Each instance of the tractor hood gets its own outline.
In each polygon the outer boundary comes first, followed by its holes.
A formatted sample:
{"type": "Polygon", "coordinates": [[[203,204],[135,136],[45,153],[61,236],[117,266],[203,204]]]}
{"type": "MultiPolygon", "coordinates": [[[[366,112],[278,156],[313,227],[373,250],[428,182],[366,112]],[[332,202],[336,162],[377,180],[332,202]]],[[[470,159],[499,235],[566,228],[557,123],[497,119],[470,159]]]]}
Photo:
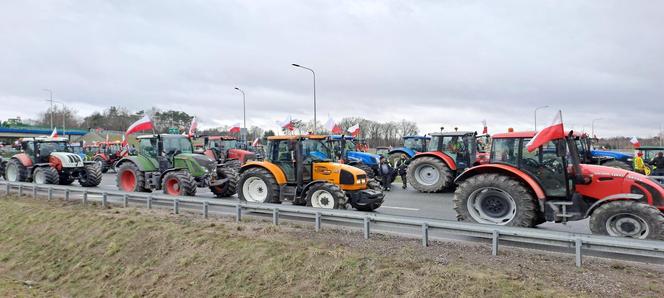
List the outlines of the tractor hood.
{"type": "Polygon", "coordinates": [[[597,165],[582,164],[580,165],[583,175],[592,179],[591,184],[577,184],[576,188],[581,194],[598,199],[602,199],[617,194],[643,194],[646,199],[652,201],[655,206],[661,209],[664,208],[664,185],[649,177],[632,171],[616,168],[597,165]]]}
{"type": "Polygon", "coordinates": [[[631,155],[619,152],[611,151],[597,150],[593,150],[591,151],[592,157],[601,157],[612,158],[618,160],[626,161],[632,158],[632,156],[631,155]]]}
{"type": "Polygon", "coordinates": [[[79,155],[73,153],[63,152],[52,152],[49,157],[49,159],[54,158],[58,160],[62,165],[63,168],[74,168],[83,167],[84,165],[83,161],[79,155]]]}
{"type": "Polygon", "coordinates": [[[205,155],[193,153],[184,153],[176,156],[177,159],[190,160],[191,160],[195,161],[198,165],[207,170],[211,173],[216,173],[217,162],[209,157],[205,155]]]}
{"type": "Polygon", "coordinates": [[[379,162],[380,155],[362,152],[356,151],[351,151],[347,153],[348,157],[349,160],[354,161],[360,161],[365,164],[370,166],[377,165],[379,162]]]}

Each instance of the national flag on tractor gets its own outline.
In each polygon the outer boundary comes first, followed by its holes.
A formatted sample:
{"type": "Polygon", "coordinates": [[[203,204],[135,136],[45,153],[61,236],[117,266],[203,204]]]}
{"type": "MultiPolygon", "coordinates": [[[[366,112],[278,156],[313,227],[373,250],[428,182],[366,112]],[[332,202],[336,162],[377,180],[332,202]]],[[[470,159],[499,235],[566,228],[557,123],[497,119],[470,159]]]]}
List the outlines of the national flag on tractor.
{"type": "Polygon", "coordinates": [[[565,136],[564,128],[562,120],[562,114],[560,110],[559,110],[554,119],[552,124],[536,133],[536,134],[527,144],[527,151],[531,152],[546,143],[552,140],[564,138],[565,136]]]}
{"type": "Polygon", "coordinates": [[[488,134],[488,129],[486,120],[483,120],[482,122],[483,126],[483,130],[482,134],[488,134]]]}
{"type": "Polygon", "coordinates": [[[58,137],[57,128],[54,128],[50,136],[50,138],[56,138],[58,137]]]}
{"type": "Polygon", "coordinates": [[[287,129],[291,131],[293,131],[295,128],[293,124],[293,121],[291,116],[289,116],[283,121],[276,121],[277,124],[283,129],[287,129]]]}
{"type": "Polygon", "coordinates": [[[632,140],[631,138],[630,142],[633,146],[635,148],[640,148],[640,144],[639,140],[635,137],[632,137],[632,140]]]}
{"type": "Polygon", "coordinates": [[[235,123],[237,124],[232,125],[230,129],[229,130],[230,133],[239,133],[241,130],[241,124],[239,123],[235,123]]]}
{"type": "Polygon", "coordinates": [[[121,146],[124,147],[128,146],[128,144],[126,140],[125,136],[123,133],[122,138],[121,146]]]}
{"type": "Polygon", "coordinates": [[[333,119],[330,117],[326,123],[325,125],[327,130],[334,134],[340,134],[344,131],[343,130],[339,124],[335,123],[333,119]]]}
{"type": "Polygon", "coordinates": [[[359,123],[357,124],[352,126],[347,130],[353,137],[357,137],[359,134],[361,130],[360,129],[359,123]]]}
{"type": "Polygon", "coordinates": [[[129,135],[133,133],[146,130],[153,129],[153,125],[151,120],[147,114],[145,114],[142,118],[135,122],[131,125],[130,126],[125,133],[125,135],[129,135]]]}
{"type": "Polygon", "coordinates": [[[107,132],[106,136],[106,140],[105,140],[107,144],[109,141],[109,135],[107,132]]]}
{"type": "Polygon", "coordinates": [[[188,136],[191,137],[195,135],[197,128],[197,122],[195,117],[193,117],[191,123],[188,133],[188,136]]]}
{"type": "Polygon", "coordinates": [[[256,138],[252,143],[252,145],[250,146],[254,147],[258,146],[260,143],[260,138],[256,138]]]}

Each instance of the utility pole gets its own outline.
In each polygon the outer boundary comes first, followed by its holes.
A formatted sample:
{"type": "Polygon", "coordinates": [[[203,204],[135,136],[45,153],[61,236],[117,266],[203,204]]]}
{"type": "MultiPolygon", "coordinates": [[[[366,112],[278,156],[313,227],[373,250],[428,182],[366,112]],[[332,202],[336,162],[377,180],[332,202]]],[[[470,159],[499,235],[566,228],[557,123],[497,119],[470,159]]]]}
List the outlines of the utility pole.
{"type": "Polygon", "coordinates": [[[292,66],[305,69],[311,71],[313,75],[313,108],[314,112],[313,119],[314,117],[313,129],[313,133],[316,134],[316,127],[317,123],[316,118],[316,75],[313,69],[293,63],[292,66]]]}
{"type": "Polygon", "coordinates": [[[242,130],[243,141],[247,142],[246,137],[247,133],[246,120],[246,96],[244,91],[238,87],[233,88],[236,90],[237,90],[242,93],[243,101],[243,132],[242,130]]]}
{"type": "Polygon", "coordinates": [[[54,126],[53,121],[53,93],[51,89],[43,89],[43,91],[45,91],[49,92],[50,95],[50,99],[48,100],[46,100],[50,102],[50,126],[51,130],[52,130],[54,126]]]}

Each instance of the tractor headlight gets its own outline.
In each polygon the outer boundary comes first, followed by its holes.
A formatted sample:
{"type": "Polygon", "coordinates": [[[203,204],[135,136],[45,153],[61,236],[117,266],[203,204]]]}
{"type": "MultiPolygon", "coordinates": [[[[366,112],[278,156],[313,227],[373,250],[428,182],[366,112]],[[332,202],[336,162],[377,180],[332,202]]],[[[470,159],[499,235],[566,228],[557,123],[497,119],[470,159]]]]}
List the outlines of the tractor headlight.
{"type": "Polygon", "coordinates": [[[632,162],[633,160],[633,158],[627,158],[628,163],[629,162],[632,162]]]}

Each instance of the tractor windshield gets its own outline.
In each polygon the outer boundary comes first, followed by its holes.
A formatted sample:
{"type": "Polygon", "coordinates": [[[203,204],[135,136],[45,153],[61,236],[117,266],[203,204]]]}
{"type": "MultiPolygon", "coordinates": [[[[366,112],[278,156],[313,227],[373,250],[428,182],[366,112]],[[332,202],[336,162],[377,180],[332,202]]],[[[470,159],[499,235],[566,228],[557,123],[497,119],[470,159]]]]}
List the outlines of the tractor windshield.
{"type": "Polygon", "coordinates": [[[191,142],[189,138],[178,136],[175,137],[171,136],[163,137],[163,151],[167,154],[178,151],[181,153],[193,153],[193,147],[191,142]]]}
{"type": "Polygon", "coordinates": [[[237,148],[238,144],[237,140],[225,140],[220,139],[216,140],[210,140],[210,147],[212,148],[225,149],[225,150],[237,148]]]}
{"type": "Polygon", "coordinates": [[[302,143],[303,152],[303,156],[305,160],[318,161],[329,161],[332,155],[331,150],[324,144],[323,140],[304,139],[302,143]]]}
{"type": "Polygon", "coordinates": [[[38,152],[40,156],[47,156],[51,154],[53,152],[70,152],[70,150],[67,142],[65,141],[61,141],[57,142],[37,142],[37,152],[38,152]]]}
{"type": "Polygon", "coordinates": [[[425,138],[408,138],[404,139],[404,147],[411,149],[418,152],[422,152],[425,151],[426,147],[426,143],[425,138]]]}

